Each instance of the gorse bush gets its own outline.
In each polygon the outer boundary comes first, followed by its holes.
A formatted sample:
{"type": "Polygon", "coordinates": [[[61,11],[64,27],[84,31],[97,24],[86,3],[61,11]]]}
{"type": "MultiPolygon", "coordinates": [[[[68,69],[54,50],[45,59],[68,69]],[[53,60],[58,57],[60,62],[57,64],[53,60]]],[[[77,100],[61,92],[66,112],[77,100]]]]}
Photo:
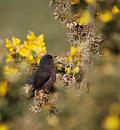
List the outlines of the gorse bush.
{"type": "Polygon", "coordinates": [[[26,40],[22,43],[20,39],[18,38],[12,37],[12,40],[8,39],[5,40],[5,47],[6,47],[8,51],[7,60],[6,58],[7,62],[18,61],[18,62],[25,59],[27,61],[29,61],[29,63],[34,64],[38,64],[42,55],[46,54],[47,50],[46,52],[46,48],[44,40],[44,36],[42,34],[38,36],[37,36],[32,32],[30,32],[27,36],[26,40]]]}
{"type": "Polygon", "coordinates": [[[119,72],[120,66],[120,39],[119,35],[120,25],[120,4],[119,0],[112,0],[108,1],[102,0],[53,0],[49,3],[54,9],[53,15],[62,25],[67,31],[67,40],[70,45],[70,48],[66,54],[58,56],[54,59],[56,67],[56,73],[57,77],[55,85],[56,89],[55,93],[46,94],[42,94],[42,97],[29,98],[26,94],[24,90],[25,83],[28,78],[36,69],[43,55],[48,54],[43,33],[37,36],[36,36],[34,32],[29,32],[25,40],[21,41],[19,38],[14,36],[10,39],[1,40],[0,43],[0,130],[17,130],[15,129],[24,130],[31,129],[40,130],[97,130],[120,130],[120,82],[119,78],[120,76],[119,72]]]}

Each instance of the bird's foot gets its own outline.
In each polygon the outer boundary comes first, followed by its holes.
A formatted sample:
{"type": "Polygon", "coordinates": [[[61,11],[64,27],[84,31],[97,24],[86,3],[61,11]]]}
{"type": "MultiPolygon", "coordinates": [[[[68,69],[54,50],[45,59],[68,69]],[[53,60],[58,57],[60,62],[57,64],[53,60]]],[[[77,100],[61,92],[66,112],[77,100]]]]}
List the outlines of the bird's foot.
{"type": "Polygon", "coordinates": [[[44,97],[45,94],[43,90],[37,90],[34,92],[35,94],[34,93],[35,97],[41,99],[43,97],[44,97]]]}

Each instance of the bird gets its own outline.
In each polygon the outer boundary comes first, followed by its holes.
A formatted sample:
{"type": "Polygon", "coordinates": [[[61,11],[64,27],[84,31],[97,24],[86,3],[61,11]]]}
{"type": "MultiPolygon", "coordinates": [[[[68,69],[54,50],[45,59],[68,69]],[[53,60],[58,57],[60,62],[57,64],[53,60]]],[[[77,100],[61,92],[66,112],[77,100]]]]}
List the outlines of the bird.
{"type": "Polygon", "coordinates": [[[47,54],[45,55],[41,58],[41,59],[37,69],[36,70],[26,82],[26,84],[29,86],[30,85],[34,86],[32,88],[33,95],[32,96],[34,95],[36,91],[43,90],[45,93],[54,92],[55,90],[54,84],[56,80],[56,68],[54,63],[53,56],[51,55],[47,54]]]}

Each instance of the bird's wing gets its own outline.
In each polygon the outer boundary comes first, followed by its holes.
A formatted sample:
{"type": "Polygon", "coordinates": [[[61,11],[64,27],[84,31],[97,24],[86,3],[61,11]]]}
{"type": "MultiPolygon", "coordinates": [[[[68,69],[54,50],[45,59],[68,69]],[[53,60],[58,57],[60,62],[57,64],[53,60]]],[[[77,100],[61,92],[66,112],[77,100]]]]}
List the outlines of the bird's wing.
{"type": "Polygon", "coordinates": [[[34,82],[35,72],[30,76],[32,77],[29,77],[25,83],[25,84],[32,85],[33,85],[34,82]]]}
{"type": "Polygon", "coordinates": [[[46,81],[48,82],[44,82],[46,83],[42,86],[42,89],[47,90],[54,91],[54,84],[56,80],[56,73],[53,71],[51,74],[50,78],[46,81]]]}
{"type": "Polygon", "coordinates": [[[32,75],[28,80],[27,78],[26,84],[31,85],[29,84],[33,84],[33,79],[34,79],[32,75]]]}
{"type": "Polygon", "coordinates": [[[34,86],[35,91],[37,89],[43,88],[41,87],[48,81],[50,77],[50,73],[46,71],[43,72],[41,71],[38,72],[37,71],[34,77],[34,81],[33,79],[34,82],[33,84],[34,86]]]}

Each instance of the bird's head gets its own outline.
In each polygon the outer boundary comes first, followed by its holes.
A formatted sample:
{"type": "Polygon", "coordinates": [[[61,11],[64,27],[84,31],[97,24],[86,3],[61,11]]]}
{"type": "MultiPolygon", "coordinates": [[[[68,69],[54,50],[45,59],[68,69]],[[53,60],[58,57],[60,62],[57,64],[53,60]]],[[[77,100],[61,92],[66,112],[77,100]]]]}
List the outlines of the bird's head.
{"type": "Polygon", "coordinates": [[[53,62],[53,57],[52,56],[47,54],[48,55],[45,55],[41,58],[39,66],[40,64],[40,66],[43,65],[51,65],[53,62]]]}

